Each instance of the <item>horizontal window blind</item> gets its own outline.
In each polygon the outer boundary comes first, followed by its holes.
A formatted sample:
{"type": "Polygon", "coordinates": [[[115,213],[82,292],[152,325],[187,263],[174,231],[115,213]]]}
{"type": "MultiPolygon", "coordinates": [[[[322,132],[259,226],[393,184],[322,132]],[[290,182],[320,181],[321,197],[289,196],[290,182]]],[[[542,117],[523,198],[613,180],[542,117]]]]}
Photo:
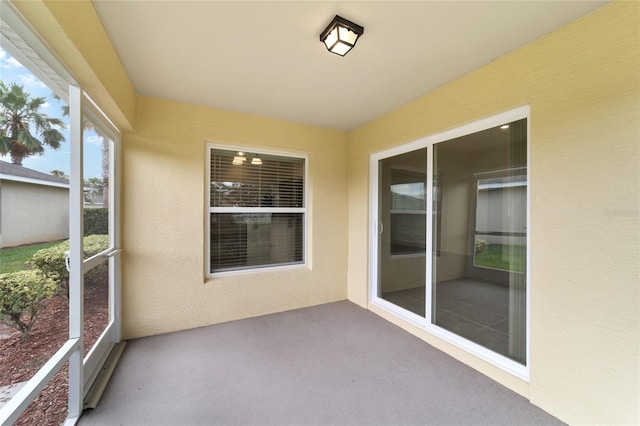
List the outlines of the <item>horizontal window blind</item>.
{"type": "Polygon", "coordinates": [[[419,253],[425,253],[426,249],[426,216],[424,213],[420,214],[395,214],[391,213],[391,245],[390,249],[392,255],[419,253]]]}
{"type": "Polygon", "coordinates": [[[391,215],[390,232],[391,236],[390,255],[414,254],[425,253],[426,249],[426,173],[396,168],[391,169],[391,215]]]}
{"type": "Polygon", "coordinates": [[[281,207],[288,208],[295,207],[300,208],[304,207],[303,185],[304,167],[304,159],[262,154],[258,156],[245,153],[241,158],[247,159],[238,165],[233,164],[234,158],[238,157],[238,152],[218,150],[213,149],[211,153],[211,207],[281,207]],[[262,164],[252,164],[253,158],[259,158],[262,164]]]}
{"type": "Polygon", "coordinates": [[[294,157],[224,150],[212,148],[210,154],[210,208],[209,235],[210,273],[291,264],[304,263],[305,198],[304,193],[305,159],[294,157]]]}
{"type": "Polygon", "coordinates": [[[256,214],[234,213],[213,213],[211,217],[211,272],[300,263],[303,263],[303,223],[304,215],[296,213],[262,213],[256,214]]]}

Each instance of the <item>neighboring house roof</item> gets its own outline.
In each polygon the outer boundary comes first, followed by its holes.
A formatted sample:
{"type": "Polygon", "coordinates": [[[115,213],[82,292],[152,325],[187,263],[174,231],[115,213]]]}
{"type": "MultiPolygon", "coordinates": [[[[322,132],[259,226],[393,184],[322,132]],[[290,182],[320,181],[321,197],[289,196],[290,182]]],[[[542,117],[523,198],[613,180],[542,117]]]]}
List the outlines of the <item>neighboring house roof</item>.
{"type": "Polygon", "coordinates": [[[69,188],[69,180],[53,175],[3,161],[0,160],[0,179],[5,180],[17,181],[21,182],[37,184],[69,188]]]}
{"type": "Polygon", "coordinates": [[[397,210],[423,211],[426,209],[425,204],[426,203],[424,199],[420,198],[392,192],[392,209],[397,210]]]}

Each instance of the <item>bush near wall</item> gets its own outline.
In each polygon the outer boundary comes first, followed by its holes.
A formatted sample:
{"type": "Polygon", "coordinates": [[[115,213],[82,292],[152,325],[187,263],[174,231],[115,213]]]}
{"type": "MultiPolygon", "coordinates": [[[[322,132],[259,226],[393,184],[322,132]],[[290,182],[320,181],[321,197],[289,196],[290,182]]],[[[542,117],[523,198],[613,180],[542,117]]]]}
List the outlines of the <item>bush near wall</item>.
{"type": "Polygon", "coordinates": [[[28,339],[30,332],[38,317],[46,306],[48,299],[56,293],[58,286],[54,279],[48,277],[41,271],[36,269],[14,272],[0,275],[0,318],[3,323],[20,331],[24,340],[28,339]]]}
{"type": "MultiPolygon", "coordinates": [[[[70,250],[70,246],[69,239],[59,244],[49,248],[40,250],[36,252],[28,263],[33,268],[40,270],[45,276],[54,280],[57,284],[61,294],[68,295],[68,287],[69,273],[66,268],[66,252],[70,250]]],[[[84,252],[84,259],[88,258],[109,248],[109,235],[89,235],[83,238],[84,252]]],[[[93,270],[88,274],[87,279],[93,274],[100,273],[99,267],[93,270]]]]}
{"type": "Polygon", "coordinates": [[[484,252],[488,249],[488,243],[484,240],[475,239],[475,254],[478,255],[484,252]]]}
{"type": "Polygon", "coordinates": [[[108,214],[109,210],[106,208],[93,208],[91,209],[84,209],[84,235],[91,235],[95,234],[106,235],[109,233],[108,218],[108,214]]]}

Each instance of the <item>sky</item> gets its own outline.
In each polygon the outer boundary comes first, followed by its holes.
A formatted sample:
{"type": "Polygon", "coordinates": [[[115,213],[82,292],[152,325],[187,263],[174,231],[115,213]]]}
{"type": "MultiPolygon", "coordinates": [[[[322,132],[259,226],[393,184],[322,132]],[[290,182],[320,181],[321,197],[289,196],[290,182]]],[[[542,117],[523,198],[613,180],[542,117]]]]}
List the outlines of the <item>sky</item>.
{"type": "MultiPolygon", "coordinates": [[[[62,106],[66,104],[53,98],[53,92],[27,69],[7,52],[0,47],[0,79],[6,84],[15,83],[24,87],[25,91],[33,97],[46,97],[47,101],[39,110],[39,112],[53,118],[58,118],[65,122],[65,128],[59,129],[64,136],[65,140],[57,151],[45,146],[45,152],[41,155],[31,156],[23,159],[23,166],[32,169],[47,173],[53,170],[61,170],[68,175],[70,168],[70,146],[69,141],[68,118],[63,115],[62,106]]],[[[102,140],[91,130],[84,132],[84,176],[85,180],[92,177],[101,177],[102,171],[101,163],[102,159],[102,140]]],[[[11,162],[10,154],[0,155],[2,161],[11,162]]]]}
{"type": "Polygon", "coordinates": [[[417,198],[424,200],[425,198],[425,182],[417,182],[415,183],[395,184],[391,185],[391,191],[398,194],[412,197],[417,198]]]}

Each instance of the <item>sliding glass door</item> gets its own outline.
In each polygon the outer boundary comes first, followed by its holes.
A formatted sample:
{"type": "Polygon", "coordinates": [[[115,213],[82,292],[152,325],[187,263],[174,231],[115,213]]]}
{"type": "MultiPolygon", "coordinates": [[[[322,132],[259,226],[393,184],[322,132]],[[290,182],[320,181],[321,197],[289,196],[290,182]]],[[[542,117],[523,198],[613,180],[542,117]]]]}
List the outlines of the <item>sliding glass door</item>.
{"type": "Polygon", "coordinates": [[[378,242],[378,297],[421,317],[425,315],[426,228],[427,158],[426,147],[418,150],[382,159],[378,164],[378,242]]]}
{"type": "Polygon", "coordinates": [[[434,196],[434,209],[438,221],[433,234],[433,249],[432,296],[432,323],[506,357],[524,364],[526,351],[525,303],[526,299],[526,223],[527,203],[526,120],[519,120],[457,138],[434,144],[434,175],[438,175],[439,189],[434,196]]]}
{"type": "Polygon", "coordinates": [[[372,211],[371,238],[371,302],[396,315],[523,377],[527,375],[527,298],[528,206],[527,108],[523,108],[451,131],[373,155],[371,163],[372,211]]]}

